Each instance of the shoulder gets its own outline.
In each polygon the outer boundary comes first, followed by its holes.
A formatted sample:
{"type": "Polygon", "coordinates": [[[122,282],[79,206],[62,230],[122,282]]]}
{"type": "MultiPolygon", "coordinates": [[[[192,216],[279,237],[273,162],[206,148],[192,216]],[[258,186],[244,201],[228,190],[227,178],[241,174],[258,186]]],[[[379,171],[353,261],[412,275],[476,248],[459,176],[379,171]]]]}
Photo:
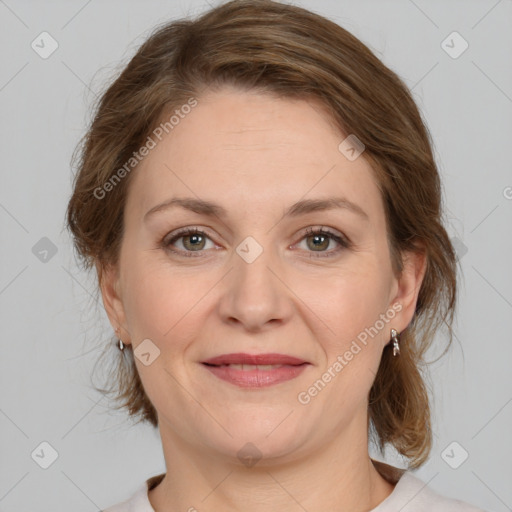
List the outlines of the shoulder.
{"type": "Polygon", "coordinates": [[[141,508],[141,503],[143,503],[145,498],[147,499],[147,485],[145,481],[144,484],[138,487],[135,493],[125,501],[118,503],[107,508],[102,510],[101,512],[155,512],[151,509],[141,508]]]}
{"type": "Polygon", "coordinates": [[[404,512],[485,512],[482,509],[460,500],[447,497],[440,494],[435,491],[427,484],[410,472],[406,471],[397,482],[395,488],[391,494],[376,508],[371,512],[385,512],[397,510],[404,512]]]}
{"type": "Polygon", "coordinates": [[[101,512],[155,512],[150,503],[148,495],[148,490],[152,488],[161,481],[165,474],[161,474],[152,477],[143,482],[128,499],[122,502],[118,503],[100,511],[101,512]]]}

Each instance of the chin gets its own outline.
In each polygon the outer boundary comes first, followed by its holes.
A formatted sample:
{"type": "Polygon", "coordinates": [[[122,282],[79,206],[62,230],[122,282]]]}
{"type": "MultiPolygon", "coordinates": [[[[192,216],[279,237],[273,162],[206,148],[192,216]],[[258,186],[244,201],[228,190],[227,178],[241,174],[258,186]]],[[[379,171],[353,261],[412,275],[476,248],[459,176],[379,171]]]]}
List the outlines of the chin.
{"type": "Polygon", "coordinates": [[[291,409],[284,411],[276,411],[272,414],[255,411],[252,415],[248,416],[233,413],[227,429],[232,437],[217,428],[213,437],[210,429],[202,443],[208,445],[219,454],[223,454],[230,459],[235,459],[249,468],[251,463],[256,463],[260,466],[276,464],[277,460],[282,462],[290,461],[299,456],[298,452],[307,441],[311,439],[313,432],[307,432],[304,423],[299,421],[298,417],[292,417],[296,414],[291,409]]]}

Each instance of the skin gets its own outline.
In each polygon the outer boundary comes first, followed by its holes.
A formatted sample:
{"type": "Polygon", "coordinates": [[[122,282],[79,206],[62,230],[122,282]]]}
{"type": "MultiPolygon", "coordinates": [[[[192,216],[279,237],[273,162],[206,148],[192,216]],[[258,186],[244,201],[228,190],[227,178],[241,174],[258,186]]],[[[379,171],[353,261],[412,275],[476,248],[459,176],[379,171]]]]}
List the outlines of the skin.
{"type": "Polygon", "coordinates": [[[167,470],[165,479],[148,494],[154,510],[247,511],[366,511],[378,506],[395,488],[375,470],[368,453],[367,416],[368,395],[393,326],[399,333],[411,322],[425,268],[424,256],[404,253],[404,270],[399,277],[392,271],[383,204],[372,169],[363,155],[351,162],[337,148],[345,136],[335,129],[320,105],[310,101],[281,99],[268,94],[226,88],[201,94],[196,107],[142,161],[130,185],[125,211],[125,230],[118,266],[106,269],[100,284],[105,307],[113,327],[120,327],[120,338],[135,350],[142,340],[150,339],[161,353],[148,367],[135,358],[145,390],[157,411],[167,470]],[[297,378],[264,389],[241,389],[214,376],[199,362],[214,356],[233,352],[289,354],[311,363],[297,378]],[[379,316],[399,304],[401,309],[308,404],[300,404],[296,396],[310,387],[348,349],[359,333],[374,325],[379,316]],[[363,208],[367,219],[345,208],[315,211],[295,217],[283,217],[284,210],[298,200],[330,197],[343,197],[363,208]],[[172,197],[190,197],[213,201],[227,209],[227,217],[207,216],[176,207],[143,218],[147,211],[172,197]],[[170,248],[194,254],[190,257],[172,253],[161,241],[184,226],[206,231],[206,239],[179,238],[170,248]],[[348,249],[329,238],[317,246],[305,230],[322,226],[351,240],[348,249]],[[250,264],[235,250],[247,236],[252,236],[264,251],[250,264]],[[252,467],[245,466],[236,455],[248,441],[255,445],[263,457],[252,467]]]}

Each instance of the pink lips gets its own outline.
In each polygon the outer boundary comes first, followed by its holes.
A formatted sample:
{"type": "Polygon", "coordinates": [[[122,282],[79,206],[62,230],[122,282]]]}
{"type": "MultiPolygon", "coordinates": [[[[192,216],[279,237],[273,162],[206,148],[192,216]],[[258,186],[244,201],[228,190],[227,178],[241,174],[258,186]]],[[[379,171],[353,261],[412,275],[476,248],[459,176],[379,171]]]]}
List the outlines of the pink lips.
{"type": "Polygon", "coordinates": [[[256,388],[274,385],[294,378],[300,374],[306,367],[309,363],[301,359],[287,355],[270,353],[268,354],[258,354],[254,355],[242,353],[234,353],[217,356],[201,362],[209,371],[219,378],[241,387],[251,388],[256,388]]]}

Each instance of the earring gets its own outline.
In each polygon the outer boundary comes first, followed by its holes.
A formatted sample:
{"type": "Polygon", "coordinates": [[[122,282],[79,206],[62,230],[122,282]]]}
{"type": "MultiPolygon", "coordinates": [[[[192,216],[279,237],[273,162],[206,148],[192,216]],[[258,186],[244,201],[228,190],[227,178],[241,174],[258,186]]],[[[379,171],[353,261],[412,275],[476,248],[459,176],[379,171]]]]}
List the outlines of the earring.
{"type": "Polygon", "coordinates": [[[399,334],[395,329],[391,328],[391,339],[393,342],[393,356],[395,356],[400,355],[399,336],[399,334]]]}
{"type": "Polygon", "coordinates": [[[118,340],[116,344],[119,350],[123,351],[125,347],[124,343],[122,341],[119,337],[119,332],[120,330],[117,326],[115,329],[115,332],[118,338],[118,340]]]}

